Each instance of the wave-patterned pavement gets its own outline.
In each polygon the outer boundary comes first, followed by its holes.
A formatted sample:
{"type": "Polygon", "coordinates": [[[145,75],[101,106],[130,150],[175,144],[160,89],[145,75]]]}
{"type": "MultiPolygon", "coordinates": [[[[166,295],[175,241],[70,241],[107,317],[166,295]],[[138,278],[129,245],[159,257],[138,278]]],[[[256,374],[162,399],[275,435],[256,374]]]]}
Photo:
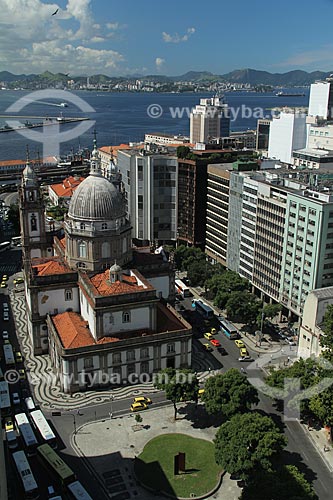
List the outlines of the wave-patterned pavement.
{"type": "MultiPolygon", "coordinates": [[[[151,382],[128,386],[110,389],[105,389],[98,391],[88,391],[76,393],[70,395],[61,391],[60,384],[53,370],[50,357],[49,355],[34,356],[31,342],[26,321],[27,316],[25,298],[24,293],[11,293],[10,297],[13,316],[15,322],[17,335],[25,361],[25,365],[28,379],[33,390],[36,399],[45,410],[68,410],[81,408],[110,402],[111,398],[120,399],[125,399],[139,395],[157,392],[151,382]]],[[[197,371],[198,377],[201,382],[215,373],[211,368],[209,361],[201,354],[203,354],[193,343],[193,369],[197,371]],[[202,372],[203,369],[208,371],[202,372]]]]}

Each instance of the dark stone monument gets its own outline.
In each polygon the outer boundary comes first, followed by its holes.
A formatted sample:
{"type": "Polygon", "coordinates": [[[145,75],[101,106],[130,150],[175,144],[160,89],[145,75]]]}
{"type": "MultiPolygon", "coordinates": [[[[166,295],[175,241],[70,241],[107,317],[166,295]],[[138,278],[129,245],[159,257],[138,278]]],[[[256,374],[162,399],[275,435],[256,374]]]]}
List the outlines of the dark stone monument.
{"type": "Polygon", "coordinates": [[[179,475],[180,472],[185,472],[185,453],[181,452],[179,452],[178,455],[175,455],[174,460],[174,475],[179,475]]]}

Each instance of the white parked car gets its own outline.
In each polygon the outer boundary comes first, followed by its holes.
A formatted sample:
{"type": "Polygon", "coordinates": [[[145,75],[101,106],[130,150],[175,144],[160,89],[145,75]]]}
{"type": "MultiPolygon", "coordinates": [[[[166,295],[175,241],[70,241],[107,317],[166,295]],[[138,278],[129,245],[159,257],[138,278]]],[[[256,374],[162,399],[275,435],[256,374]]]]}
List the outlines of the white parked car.
{"type": "Polygon", "coordinates": [[[3,331],[2,334],[3,340],[8,340],[9,338],[9,336],[8,331],[3,331]]]}
{"type": "Polygon", "coordinates": [[[3,320],[5,321],[9,321],[9,313],[8,311],[4,311],[3,314],[3,320]]]}

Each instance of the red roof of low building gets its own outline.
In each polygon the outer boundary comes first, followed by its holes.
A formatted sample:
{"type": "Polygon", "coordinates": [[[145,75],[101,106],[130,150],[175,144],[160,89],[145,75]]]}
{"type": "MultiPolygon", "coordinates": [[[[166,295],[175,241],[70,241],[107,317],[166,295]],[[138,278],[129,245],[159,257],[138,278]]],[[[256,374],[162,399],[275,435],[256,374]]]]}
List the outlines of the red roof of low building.
{"type": "Polygon", "coordinates": [[[65,274],[71,271],[67,264],[60,259],[55,257],[55,258],[49,257],[51,258],[39,259],[32,259],[32,268],[37,276],[45,276],[59,274],[65,274]]]}
{"type": "Polygon", "coordinates": [[[56,328],[61,341],[64,348],[70,349],[71,348],[77,348],[95,344],[96,343],[90,332],[88,326],[88,322],[84,320],[77,312],[65,312],[51,317],[53,322],[53,323],[56,328]]]}
{"type": "Polygon", "coordinates": [[[124,294],[136,292],[140,292],[148,289],[153,287],[147,282],[147,286],[146,288],[141,285],[138,285],[137,280],[135,276],[122,275],[122,281],[116,281],[115,283],[111,283],[109,279],[110,274],[109,268],[105,272],[96,274],[89,279],[99,295],[107,295],[105,296],[113,295],[124,294]]]}
{"type": "Polygon", "coordinates": [[[53,183],[50,187],[55,193],[58,197],[71,197],[73,194],[75,190],[79,185],[85,178],[83,177],[76,178],[72,176],[68,176],[62,183],[54,184],[53,183]]]}

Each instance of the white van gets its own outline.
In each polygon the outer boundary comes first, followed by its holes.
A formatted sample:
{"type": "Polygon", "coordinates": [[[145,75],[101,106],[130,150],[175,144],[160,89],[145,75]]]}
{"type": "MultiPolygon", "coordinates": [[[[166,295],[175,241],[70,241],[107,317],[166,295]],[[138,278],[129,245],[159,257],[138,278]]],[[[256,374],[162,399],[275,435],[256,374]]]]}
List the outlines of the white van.
{"type": "Polygon", "coordinates": [[[26,398],[25,399],[25,405],[27,409],[28,412],[30,412],[36,409],[34,402],[32,397],[28,397],[26,398]]]}

